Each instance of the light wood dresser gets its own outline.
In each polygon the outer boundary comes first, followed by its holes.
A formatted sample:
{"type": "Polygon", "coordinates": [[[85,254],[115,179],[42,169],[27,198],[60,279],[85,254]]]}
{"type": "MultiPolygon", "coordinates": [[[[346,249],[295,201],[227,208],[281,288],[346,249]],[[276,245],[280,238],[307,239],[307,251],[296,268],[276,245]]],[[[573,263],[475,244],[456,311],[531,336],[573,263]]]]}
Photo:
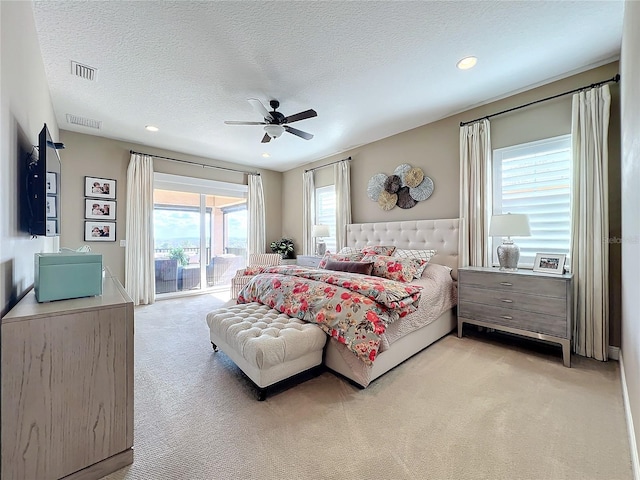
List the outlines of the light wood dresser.
{"type": "Polygon", "coordinates": [[[562,345],[563,361],[565,366],[570,367],[570,353],[572,326],[572,274],[559,275],[539,273],[528,270],[520,270],[513,272],[500,271],[496,268],[474,267],[459,268],[458,285],[458,336],[462,337],[463,324],[468,323],[556,343],[562,345]]]}
{"type": "Polygon", "coordinates": [[[117,279],[106,269],[103,278],[103,296],[37,304],[33,289],[1,320],[1,476],[2,480],[19,479],[97,479],[133,462],[133,370],[134,310],[132,301],[117,279]]]}

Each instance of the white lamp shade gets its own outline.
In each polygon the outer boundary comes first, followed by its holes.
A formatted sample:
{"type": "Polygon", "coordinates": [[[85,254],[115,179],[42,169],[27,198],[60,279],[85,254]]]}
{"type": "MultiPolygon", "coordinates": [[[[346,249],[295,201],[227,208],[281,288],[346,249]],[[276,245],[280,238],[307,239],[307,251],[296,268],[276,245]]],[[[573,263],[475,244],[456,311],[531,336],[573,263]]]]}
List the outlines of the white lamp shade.
{"type": "Polygon", "coordinates": [[[328,237],[330,234],[328,225],[314,225],[312,228],[312,237],[328,237]]]}
{"type": "Polygon", "coordinates": [[[530,236],[531,234],[528,217],[526,214],[505,214],[501,215],[492,215],[489,232],[489,236],[507,237],[514,236],[530,236]]]}

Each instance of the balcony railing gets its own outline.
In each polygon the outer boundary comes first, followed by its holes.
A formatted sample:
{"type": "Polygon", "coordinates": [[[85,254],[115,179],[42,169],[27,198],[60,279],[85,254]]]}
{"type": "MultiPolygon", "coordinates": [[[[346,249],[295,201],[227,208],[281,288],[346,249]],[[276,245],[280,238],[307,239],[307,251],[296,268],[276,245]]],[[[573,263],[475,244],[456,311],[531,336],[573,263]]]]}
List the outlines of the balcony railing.
{"type": "MultiPolygon", "coordinates": [[[[200,258],[200,247],[181,247],[187,256],[195,260],[200,258]]],[[[230,254],[246,258],[246,248],[226,247],[224,248],[225,254],[230,254]]],[[[169,258],[172,248],[154,248],[155,258],[169,258]]],[[[207,246],[205,258],[207,263],[209,263],[211,259],[211,249],[207,246]]],[[[195,261],[192,263],[199,263],[199,261],[195,261]]]]}
{"type": "MultiPolygon", "coordinates": [[[[155,249],[155,273],[156,293],[166,293],[196,289],[200,288],[200,249],[196,247],[183,248],[185,254],[190,258],[192,263],[184,267],[178,265],[177,259],[169,259],[171,248],[155,249]]],[[[205,260],[206,268],[206,287],[220,286],[230,284],[231,279],[237,270],[244,267],[246,263],[246,248],[229,248],[225,249],[228,255],[210,257],[210,249],[207,247],[205,260]]]]}

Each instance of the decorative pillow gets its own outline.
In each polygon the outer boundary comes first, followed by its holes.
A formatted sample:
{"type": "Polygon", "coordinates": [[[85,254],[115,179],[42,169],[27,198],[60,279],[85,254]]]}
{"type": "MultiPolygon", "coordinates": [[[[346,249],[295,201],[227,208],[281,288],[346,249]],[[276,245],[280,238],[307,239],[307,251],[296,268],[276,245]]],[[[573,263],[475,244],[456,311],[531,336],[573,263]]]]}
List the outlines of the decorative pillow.
{"type": "Polygon", "coordinates": [[[372,275],[373,262],[360,262],[342,261],[338,261],[328,260],[324,268],[328,270],[338,271],[361,274],[364,275],[372,275]]]}
{"type": "Polygon", "coordinates": [[[354,247],[344,247],[337,253],[340,254],[352,254],[361,253],[361,250],[354,247]]]}
{"type": "Polygon", "coordinates": [[[361,261],[364,255],[362,253],[346,254],[337,254],[325,253],[325,254],[319,263],[318,268],[324,268],[328,260],[339,261],[361,261]]]}
{"type": "Polygon", "coordinates": [[[415,278],[421,278],[424,271],[428,263],[432,257],[436,254],[436,250],[400,249],[396,249],[393,256],[397,257],[406,258],[411,258],[424,261],[424,263],[419,267],[417,272],[415,278]]]}
{"type": "Polygon", "coordinates": [[[396,246],[388,246],[378,245],[376,246],[368,246],[364,247],[361,251],[364,255],[380,255],[389,256],[393,254],[396,249],[396,246]]]}
{"type": "Polygon", "coordinates": [[[406,258],[378,255],[367,255],[361,260],[364,262],[373,262],[372,275],[402,282],[411,282],[414,278],[418,269],[422,264],[423,261],[410,258],[406,258]]]}

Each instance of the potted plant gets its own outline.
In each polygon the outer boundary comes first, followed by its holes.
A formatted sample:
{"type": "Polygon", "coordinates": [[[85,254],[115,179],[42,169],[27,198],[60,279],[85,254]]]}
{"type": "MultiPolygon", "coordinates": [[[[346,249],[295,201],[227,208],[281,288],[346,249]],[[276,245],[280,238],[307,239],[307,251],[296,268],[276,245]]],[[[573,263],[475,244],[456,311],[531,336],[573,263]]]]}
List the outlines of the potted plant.
{"type": "Polygon", "coordinates": [[[294,244],[292,239],[286,238],[279,239],[281,240],[271,242],[270,247],[273,253],[277,253],[281,255],[282,259],[289,259],[294,258],[294,244]]]}
{"type": "Polygon", "coordinates": [[[183,267],[189,264],[189,259],[187,255],[182,247],[176,247],[170,249],[169,254],[169,258],[177,260],[178,265],[183,267]]]}

